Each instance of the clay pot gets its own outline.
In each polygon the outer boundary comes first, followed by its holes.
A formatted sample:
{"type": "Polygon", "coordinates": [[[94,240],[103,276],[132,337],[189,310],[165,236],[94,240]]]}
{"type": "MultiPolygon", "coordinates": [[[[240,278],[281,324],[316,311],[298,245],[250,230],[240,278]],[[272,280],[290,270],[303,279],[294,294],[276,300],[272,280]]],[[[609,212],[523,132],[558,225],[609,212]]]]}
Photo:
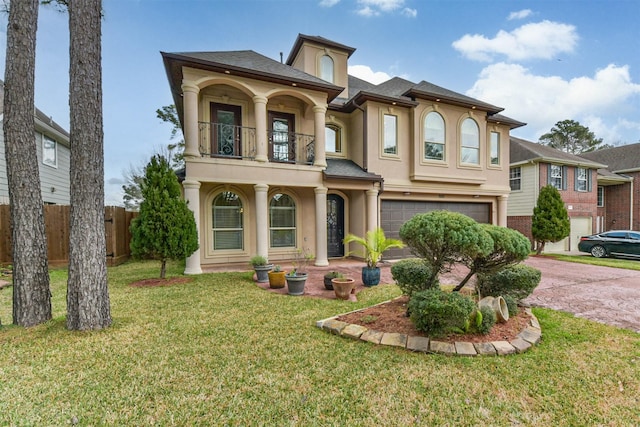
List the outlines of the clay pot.
{"type": "Polygon", "coordinates": [[[331,280],[335,294],[337,299],[348,300],[351,293],[354,288],[355,284],[355,280],[351,278],[335,278],[331,280]]]}
{"type": "Polygon", "coordinates": [[[505,323],[509,318],[509,314],[507,305],[503,297],[500,296],[496,297],[487,296],[489,297],[482,298],[478,303],[479,308],[486,306],[493,310],[495,312],[498,323],[505,323]]]}

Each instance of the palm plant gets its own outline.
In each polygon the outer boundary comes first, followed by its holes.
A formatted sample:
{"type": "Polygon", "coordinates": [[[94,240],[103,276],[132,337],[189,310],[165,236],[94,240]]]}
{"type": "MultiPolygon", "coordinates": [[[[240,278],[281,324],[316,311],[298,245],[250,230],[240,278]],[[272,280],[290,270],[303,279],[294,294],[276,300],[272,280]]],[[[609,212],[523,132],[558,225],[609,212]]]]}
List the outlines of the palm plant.
{"type": "Polygon", "coordinates": [[[364,248],[367,267],[372,268],[376,267],[380,261],[384,252],[389,249],[394,248],[400,248],[404,247],[404,243],[397,239],[386,238],[383,229],[379,227],[375,228],[375,229],[367,231],[364,238],[352,234],[348,234],[343,241],[346,245],[352,242],[359,244],[364,248]]]}

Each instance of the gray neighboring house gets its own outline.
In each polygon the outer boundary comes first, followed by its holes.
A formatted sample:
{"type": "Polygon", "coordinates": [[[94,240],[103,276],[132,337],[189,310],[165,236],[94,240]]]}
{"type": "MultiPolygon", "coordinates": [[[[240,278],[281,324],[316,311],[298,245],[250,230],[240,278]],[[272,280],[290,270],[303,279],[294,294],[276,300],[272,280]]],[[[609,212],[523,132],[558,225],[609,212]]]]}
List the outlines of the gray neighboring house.
{"type": "MultiPolygon", "coordinates": [[[[36,140],[39,175],[40,176],[42,197],[45,204],[61,204],[66,205],[70,204],[70,154],[69,133],[44,113],[38,109],[34,107],[35,123],[34,136],[36,140]]],[[[6,163],[4,133],[0,131],[0,204],[9,204],[9,198],[6,163]]],[[[4,118],[3,108],[4,104],[4,84],[0,79],[0,126],[2,126],[4,118]]]]}

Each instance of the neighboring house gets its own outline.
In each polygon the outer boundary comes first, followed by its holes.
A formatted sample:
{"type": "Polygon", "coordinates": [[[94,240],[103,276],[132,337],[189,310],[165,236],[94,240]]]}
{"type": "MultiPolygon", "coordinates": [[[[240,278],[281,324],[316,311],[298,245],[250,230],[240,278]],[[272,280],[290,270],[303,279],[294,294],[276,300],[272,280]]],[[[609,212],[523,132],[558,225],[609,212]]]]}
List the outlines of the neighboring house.
{"type": "Polygon", "coordinates": [[[620,229],[640,230],[640,187],[638,183],[640,179],[640,143],[636,143],[582,154],[581,157],[607,165],[606,169],[598,169],[598,206],[599,224],[597,232],[620,229]]]}
{"type": "MultiPolygon", "coordinates": [[[[290,259],[295,250],[308,249],[315,253],[317,266],[328,265],[328,259],[349,254],[341,241],[348,232],[360,235],[380,225],[390,237],[397,237],[400,225],[417,213],[440,209],[462,212],[482,222],[507,226],[507,200],[509,196],[509,130],[525,124],[498,114],[503,109],[423,81],[416,83],[397,77],[376,86],[347,74],[348,59],[356,49],[319,37],[299,34],[286,62],[276,61],[252,51],[161,53],[185,138],[185,160],[184,195],[195,215],[200,237],[200,249],[187,260],[186,273],[201,273],[201,266],[248,261],[253,254],[267,255],[271,262],[290,259]]],[[[408,250],[395,250],[388,258],[407,256],[408,250]]]]}
{"type": "Polygon", "coordinates": [[[597,205],[598,198],[596,169],[606,167],[603,164],[540,144],[513,137],[510,138],[510,183],[511,191],[508,207],[508,227],[520,231],[534,243],[531,231],[533,212],[541,188],[550,184],[557,188],[563,200],[569,216],[571,229],[569,237],[558,242],[545,244],[545,252],[553,252],[577,250],[577,245],[581,236],[590,234],[597,229],[599,215],[597,205]]]}
{"type": "MultiPolygon", "coordinates": [[[[38,109],[34,107],[35,125],[34,131],[36,142],[39,174],[43,201],[46,204],[70,204],[70,162],[69,133],[38,109]]],[[[5,151],[4,132],[0,131],[0,204],[9,204],[9,195],[5,151]]],[[[3,111],[4,102],[4,84],[0,80],[0,128],[4,119],[3,111]]]]}

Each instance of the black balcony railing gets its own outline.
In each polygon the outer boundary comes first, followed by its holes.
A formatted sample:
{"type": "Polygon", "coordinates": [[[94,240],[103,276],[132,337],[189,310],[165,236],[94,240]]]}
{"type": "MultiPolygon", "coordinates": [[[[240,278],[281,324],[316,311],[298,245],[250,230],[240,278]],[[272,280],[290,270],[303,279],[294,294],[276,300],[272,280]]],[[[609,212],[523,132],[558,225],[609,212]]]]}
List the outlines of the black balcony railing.
{"type": "Polygon", "coordinates": [[[219,123],[199,122],[199,130],[200,152],[202,156],[238,158],[246,158],[251,159],[255,158],[256,152],[256,145],[255,128],[244,127],[227,124],[219,123]]]}
{"type": "Polygon", "coordinates": [[[269,149],[269,160],[273,162],[308,164],[313,164],[315,153],[315,147],[314,136],[298,133],[288,132],[268,131],[269,149]]]}

